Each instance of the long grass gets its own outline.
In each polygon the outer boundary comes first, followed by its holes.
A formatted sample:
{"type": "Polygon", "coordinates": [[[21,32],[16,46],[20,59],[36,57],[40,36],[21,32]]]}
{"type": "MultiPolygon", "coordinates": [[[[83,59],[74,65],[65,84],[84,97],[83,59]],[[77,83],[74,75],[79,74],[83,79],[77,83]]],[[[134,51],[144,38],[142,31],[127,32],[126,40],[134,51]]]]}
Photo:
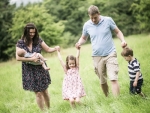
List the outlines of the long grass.
{"type": "MultiPolygon", "coordinates": [[[[93,64],[91,54],[91,45],[89,44],[83,45],[81,49],[80,62],[80,73],[86,92],[86,96],[81,99],[82,103],[83,104],[72,110],[68,102],[62,99],[62,82],[64,75],[63,70],[58,60],[56,53],[52,54],[44,55],[48,59],[47,63],[50,68],[50,73],[52,81],[51,85],[49,87],[50,98],[51,108],[49,109],[49,113],[150,113],[150,107],[149,109],[150,101],[149,99],[150,95],[150,73],[149,75],[150,69],[150,35],[136,35],[125,38],[127,42],[129,47],[130,47],[134,50],[134,54],[136,58],[140,61],[141,65],[141,69],[143,74],[144,80],[144,84],[142,90],[147,95],[147,99],[144,99],[137,95],[129,95],[129,79],[127,69],[127,63],[120,55],[122,48],[121,48],[119,39],[114,39],[115,45],[116,45],[119,65],[119,69],[120,69],[119,73],[120,95],[118,98],[113,98],[111,91],[110,81],[109,83],[109,90],[110,92],[109,97],[106,98],[102,92],[99,81],[98,77],[94,74],[93,64]]],[[[0,63],[0,113],[41,113],[36,103],[35,98],[35,93],[28,91],[23,91],[22,87],[21,64],[22,63],[15,60],[2,63],[0,63]]],[[[76,54],[76,50],[74,47],[67,49],[62,49],[61,52],[63,59],[69,54],[76,54]]]]}

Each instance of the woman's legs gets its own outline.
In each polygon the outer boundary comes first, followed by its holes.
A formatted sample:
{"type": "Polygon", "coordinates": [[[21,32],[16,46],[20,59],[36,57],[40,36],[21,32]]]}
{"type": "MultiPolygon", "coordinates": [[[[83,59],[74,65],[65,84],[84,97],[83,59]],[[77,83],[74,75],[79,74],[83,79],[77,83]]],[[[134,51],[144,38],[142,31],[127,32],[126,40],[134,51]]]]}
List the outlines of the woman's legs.
{"type": "Polygon", "coordinates": [[[50,100],[47,88],[46,90],[45,90],[41,92],[35,92],[36,96],[36,100],[39,107],[43,112],[44,109],[44,104],[46,104],[46,107],[49,108],[50,108],[50,100]]]}
{"type": "Polygon", "coordinates": [[[50,106],[50,99],[47,88],[44,92],[43,90],[43,95],[47,109],[48,108],[49,110],[50,106]]]}
{"type": "Polygon", "coordinates": [[[36,101],[39,107],[43,112],[44,109],[44,99],[42,93],[43,92],[35,92],[36,97],[36,101]]]}

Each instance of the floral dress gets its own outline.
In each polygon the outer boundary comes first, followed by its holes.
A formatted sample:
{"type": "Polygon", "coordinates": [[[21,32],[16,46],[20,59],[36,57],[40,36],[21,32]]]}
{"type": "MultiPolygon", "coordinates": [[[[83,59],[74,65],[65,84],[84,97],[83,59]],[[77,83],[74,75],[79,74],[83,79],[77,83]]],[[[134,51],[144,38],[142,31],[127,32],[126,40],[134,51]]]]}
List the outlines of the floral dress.
{"type": "MultiPolygon", "coordinates": [[[[43,91],[46,90],[51,82],[51,80],[49,72],[42,67],[42,65],[33,65],[26,62],[22,62],[22,75],[23,89],[32,91],[37,92],[43,91]]],[[[39,41],[38,45],[34,46],[33,44],[32,47],[32,51],[29,51],[28,47],[25,44],[23,40],[19,40],[16,45],[18,47],[24,49],[28,52],[32,53],[34,52],[41,53],[41,50],[42,48],[40,44],[41,44],[43,40],[39,39],[39,41]]]]}
{"type": "Polygon", "coordinates": [[[80,97],[80,98],[86,95],[86,93],[85,93],[83,85],[80,77],[78,68],[72,68],[74,69],[69,69],[65,75],[63,82],[63,87],[61,88],[63,88],[62,92],[63,98],[64,100],[68,100],[70,98],[75,98],[80,97]]]}

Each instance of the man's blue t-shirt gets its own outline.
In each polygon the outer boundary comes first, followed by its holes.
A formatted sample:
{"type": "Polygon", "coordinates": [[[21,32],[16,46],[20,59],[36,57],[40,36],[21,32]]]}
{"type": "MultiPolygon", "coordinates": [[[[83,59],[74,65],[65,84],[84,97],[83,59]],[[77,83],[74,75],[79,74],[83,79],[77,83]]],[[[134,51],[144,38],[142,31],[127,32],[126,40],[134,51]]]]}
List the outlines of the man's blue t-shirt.
{"type": "Polygon", "coordinates": [[[94,24],[91,20],[89,20],[84,24],[83,28],[82,35],[87,36],[89,36],[91,41],[92,47],[92,56],[106,56],[113,52],[114,51],[116,51],[115,46],[113,40],[111,31],[115,29],[117,27],[115,23],[111,17],[100,16],[101,19],[98,24],[94,24]]]}

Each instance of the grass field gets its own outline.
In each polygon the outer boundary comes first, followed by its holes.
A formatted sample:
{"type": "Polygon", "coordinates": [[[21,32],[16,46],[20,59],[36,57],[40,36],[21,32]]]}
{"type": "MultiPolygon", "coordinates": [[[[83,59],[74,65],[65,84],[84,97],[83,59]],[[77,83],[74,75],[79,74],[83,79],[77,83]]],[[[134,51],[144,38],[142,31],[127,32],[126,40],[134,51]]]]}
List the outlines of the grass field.
{"type": "MultiPolygon", "coordinates": [[[[80,73],[85,89],[87,95],[81,99],[83,104],[75,109],[71,109],[69,103],[63,100],[61,90],[62,86],[63,74],[64,76],[63,70],[58,60],[56,53],[52,54],[47,54],[44,56],[48,59],[47,63],[50,68],[50,72],[52,83],[49,87],[50,98],[51,108],[49,109],[49,113],[150,113],[150,82],[150,35],[136,35],[130,36],[125,38],[127,42],[129,47],[131,47],[134,51],[134,55],[139,61],[141,65],[141,70],[143,74],[144,79],[143,92],[147,95],[147,99],[144,99],[137,95],[134,96],[130,95],[128,90],[129,86],[129,79],[127,69],[127,63],[120,54],[122,49],[120,45],[119,39],[114,39],[117,51],[119,66],[120,71],[119,72],[120,96],[117,98],[113,98],[111,91],[109,97],[105,97],[101,90],[98,78],[94,73],[92,60],[91,53],[91,45],[89,44],[83,45],[81,49],[80,62],[80,73]]],[[[22,88],[21,64],[22,63],[15,60],[7,61],[9,62],[0,63],[0,113],[41,113],[37,106],[34,93],[29,91],[24,91],[22,88]]],[[[62,49],[61,52],[63,59],[69,54],[76,54],[76,48],[70,48],[68,49],[62,49]]],[[[110,82],[108,82],[108,83],[110,87],[110,82]]]]}

